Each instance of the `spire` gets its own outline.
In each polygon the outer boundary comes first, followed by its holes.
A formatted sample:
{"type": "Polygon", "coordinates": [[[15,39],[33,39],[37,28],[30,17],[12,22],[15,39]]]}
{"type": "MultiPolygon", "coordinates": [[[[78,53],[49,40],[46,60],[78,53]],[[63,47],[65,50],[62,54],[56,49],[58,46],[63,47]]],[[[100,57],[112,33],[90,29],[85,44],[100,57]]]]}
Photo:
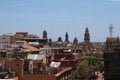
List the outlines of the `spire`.
{"type": "Polygon", "coordinates": [[[67,42],[68,44],[69,40],[68,37],[69,39],[69,36],[67,32],[66,31],[65,38],[65,42],[67,42]]]}
{"type": "Polygon", "coordinates": [[[47,33],[44,29],[43,34],[43,38],[47,39],[47,33]]]}
{"type": "Polygon", "coordinates": [[[90,29],[86,28],[84,36],[84,42],[90,42],[90,37],[89,30],[90,29]]]}

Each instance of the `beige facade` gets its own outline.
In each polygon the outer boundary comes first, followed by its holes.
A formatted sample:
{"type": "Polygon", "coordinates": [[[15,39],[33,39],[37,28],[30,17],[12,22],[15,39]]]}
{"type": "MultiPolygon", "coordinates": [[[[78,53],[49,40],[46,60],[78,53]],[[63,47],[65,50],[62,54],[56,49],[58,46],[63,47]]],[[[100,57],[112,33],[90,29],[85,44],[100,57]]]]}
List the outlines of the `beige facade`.
{"type": "Polygon", "coordinates": [[[9,35],[1,35],[0,38],[0,48],[7,48],[11,46],[10,43],[11,45],[11,36],[9,35]]]}

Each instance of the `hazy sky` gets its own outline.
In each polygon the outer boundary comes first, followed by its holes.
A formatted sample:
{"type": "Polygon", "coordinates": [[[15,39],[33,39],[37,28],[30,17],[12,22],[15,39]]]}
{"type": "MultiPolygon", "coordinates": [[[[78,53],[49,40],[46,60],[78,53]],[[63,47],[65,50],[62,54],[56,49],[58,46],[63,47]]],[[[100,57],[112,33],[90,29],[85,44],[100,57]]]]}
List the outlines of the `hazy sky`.
{"type": "Polygon", "coordinates": [[[108,26],[109,28],[110,24],[113,24],[114,29],[113,30],[113,36],[118,37],[116,36],[120,36],[120,0],[0,0],[0,33],[1,35],[5,33],[14,33],[18,31],[22,32],[23,31],[29,32],[31,34],[35,34],[41,37],[42,37],[42,33],[44,29],[45,30],[48,32],[48,37],[53,39],[54,41],[58,39],[59,36],[61,36],[64,41],[64,36],[66,32],[68,32],[70,41],[73,41],[74,37],[77,37],[80,43],[81,42],[84,40],[84,36],[85,28],[88,27],[89,29],[90,34],[91,38],[91,41],[104,41],[107,39],[105,38],[109,36],[109,31],[108,26]]]}

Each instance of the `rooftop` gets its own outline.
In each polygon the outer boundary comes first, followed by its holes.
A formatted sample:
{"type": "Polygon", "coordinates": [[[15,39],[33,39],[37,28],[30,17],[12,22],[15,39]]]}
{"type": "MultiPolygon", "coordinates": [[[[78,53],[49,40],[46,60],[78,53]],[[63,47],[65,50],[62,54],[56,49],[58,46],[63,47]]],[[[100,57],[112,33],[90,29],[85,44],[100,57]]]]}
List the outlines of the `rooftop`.
{"type": "Polygon", "coordinates": [[[23,48],[25,48],[33,52],[36,51],[41,51],[39,49],[30,45],[26,45],[28,46],[23,46],[23,48]]]}
{"type": "Polygon", "coordinates": [[[23,78],[23,80],[55,80],[57,78],[53,75],[45,74],[27,74],[29,75],[25,75],[23,78]]]}
{"type": "Polygon", "coordinates": [[[71,67],[64,67],[66,68],[62,68],[61,71],[60,71],[54,75],[57,76],[55,77],[59,76],[65,72],[71,70],[73,68],[71,67]]]}

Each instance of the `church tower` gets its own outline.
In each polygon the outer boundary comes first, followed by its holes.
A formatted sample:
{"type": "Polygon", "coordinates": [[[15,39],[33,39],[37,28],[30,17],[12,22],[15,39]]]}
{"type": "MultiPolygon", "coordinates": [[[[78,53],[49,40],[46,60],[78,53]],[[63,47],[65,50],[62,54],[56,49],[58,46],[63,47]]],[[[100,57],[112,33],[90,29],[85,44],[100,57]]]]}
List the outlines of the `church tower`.
{"type": "Polygon", "coordinates": [[[68,40],[69,36],[67,32],[66,31],[65,38],[65,42],[69,43],[69,38],[68,40]]]}
{"type": "Polygon", "coordinates": [[[84,43],[89,43],[90,41],[90,36],[88,28],[86,28],[84,36],[84,43]]]}
{"type": "Polygon", "coordinates": [[[86,27],[84,37],[83,50],[84,53],[87,54],[91,52],[92,45],[90,41],[90,36],[88,27],[87,29],[86,27]]]}
{"type": "Polygon", "coordinates": [[[43,34],[43,38],[46,39],[47,39],[47,33],[44,29],[43,34]]]}

